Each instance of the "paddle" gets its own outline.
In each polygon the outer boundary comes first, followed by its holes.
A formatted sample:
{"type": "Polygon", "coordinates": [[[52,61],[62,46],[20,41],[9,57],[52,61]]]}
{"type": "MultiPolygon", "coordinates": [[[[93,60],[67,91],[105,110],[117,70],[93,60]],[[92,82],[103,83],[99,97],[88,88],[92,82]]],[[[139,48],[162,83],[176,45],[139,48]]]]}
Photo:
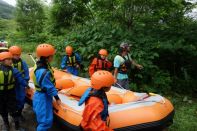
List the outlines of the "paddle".
{"type": "Polygon", "coordinates": [[[36,60],[33,58],[32,54],[29,53],[28,55],[29,55],[35,64],[36,64],[36,60]]]}

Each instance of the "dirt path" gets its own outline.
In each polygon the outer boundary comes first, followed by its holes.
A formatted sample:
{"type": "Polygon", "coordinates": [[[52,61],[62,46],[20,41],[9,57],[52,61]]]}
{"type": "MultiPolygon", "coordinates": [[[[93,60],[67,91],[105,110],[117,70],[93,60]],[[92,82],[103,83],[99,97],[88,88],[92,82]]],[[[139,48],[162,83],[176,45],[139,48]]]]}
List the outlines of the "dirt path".
{"type": "MultiPolygon", "coordinates": [[[[25,121],[21,123],[21,127],[25,128],[25,131],[36,131],[36,119],[32,109],[31,106],[30,106],[26,104],[24,109],[23,112],[23,116],[25,117],[25,121]]],[[[58,122],[54,121],[53,127],[48,131],[61,131],[62,129],[61,125],[58,122]]],[[[14,123],[11,117],[9,117],[9,118],[11,129],[10,131],[15,131],[14,127],[14,123]]],[[[0,116],[0,131],[4,131],[4,128],[2,119],[0,116]]]]}

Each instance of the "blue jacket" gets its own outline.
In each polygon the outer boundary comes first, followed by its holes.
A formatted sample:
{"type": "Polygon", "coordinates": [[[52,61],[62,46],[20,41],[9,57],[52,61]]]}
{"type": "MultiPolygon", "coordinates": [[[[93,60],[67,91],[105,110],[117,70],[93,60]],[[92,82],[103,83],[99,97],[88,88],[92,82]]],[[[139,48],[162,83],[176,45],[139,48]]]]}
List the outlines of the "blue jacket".
{"type": "Polygon", "coordinates": [[[28,82],[30,78],[29,75],[29,70],[28,66],[25,61],[22,60],[22,67],[24,71],[25,72],[22,72],[23,79],[27,81],[28,82]]]}
{"type": "MultiPolygon", "coordinates": [[[[25,100],[25,94],[26,96],[25,87],[28,85],[24,86],[19,83],[17,81],[15,85],[16,89],[16,95],[17,105],[17,109],[21,110],[22,109],[24,108],[25,100]]],[[[18,64],[19,66],[19,61],[16,65],[16,68],[17,67],[21,69],[18,69],[19,71],[21,70],[22,76],[25,81],[28,82],[30,78],[29,75],[29,71],[28,66],[25,61],[21,60],[20,63],[21,61],[21,68],[17,66],[18,64]]]]}
{"type": "Polygon", "coordinates": [[[40,68],[35,71],[36,82],[40,88],[44,90],[44,92],[42,92],[36,91],[33,98],[33,109],[36,115],[38,125],[37,127],[37,131],[47,131],[52,126],[53,122],[53,106],[52,104],[53,100],[53,96],[56,96],[58,93],[52,80],[50,79],[53,77],[50,71],[44,68],[40,68]],[[46,71],[46,73],[43,78],[43,73],[45,73],[46,71]]]}
{"type": "Polygon", "coordinates": [[[65,70],[65,69],[70,73],[74,75],[78,75],[78,68],[77,70],[76,65],[80,65],[81,63],[81,56],[77,53],[73,53],[73,55],[69,57],[68,55],[64,56],[62,59],[61,65],[61,69],[65,70]],[[74,60],[73,59],[73,57],[75,57],[74,60]],[[70,61],[71,59],[72,61],[70,61]]]}
{"type": "MultiPolygon", "coordinates": [[[[47,71],[47,72],[43,79],[41,83],[41,85],[39,85],[42,89],[46,90],[46,92],[49,96],[53,96],[52,97],[57,95],[57,89],[55,87],[54,83],[50,80],[51,76],[51,75],[50,71],[47,71]]],[[[39,83],[40,80],[42,75],[45,71],[47,69],[42,69],[44,68],[36,70],[35,74],[36,78],[36,82],[39,83]]]]}
{"type": "Polygon", "coordinates": [[[27,81],[29,81],[30,77],[29,76],[29,70],[28,66],[26,62],[22,60],[22,61],[24,72],[23,71],[24,77],[23,78],[27,81]]]}
{"type": "Polygon", "coordinates": [[[25,87],[28,85],[28,82],[24,80],[21,73],[15,68],[13,68],[13,75],[16,80],[16,82],[25,87]]]}

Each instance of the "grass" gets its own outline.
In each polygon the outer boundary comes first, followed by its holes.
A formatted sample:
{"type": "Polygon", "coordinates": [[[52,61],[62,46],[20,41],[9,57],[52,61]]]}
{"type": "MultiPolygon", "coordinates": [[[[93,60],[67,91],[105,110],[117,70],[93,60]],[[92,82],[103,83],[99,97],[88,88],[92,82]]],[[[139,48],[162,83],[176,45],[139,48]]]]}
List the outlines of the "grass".
{"type": "MultiPolygon", "coordinates": [[[[197,131],[197,99],[195,98],[188,97],[188,100],[183,100],[185,96],[184,95],[176,94],[177,93],[170,95],[167,97],[173,104],[175,108],[175,112],[174,121],[173,126],[172,124],[169,128],[169,131],[197,131]],[[189,103],[189,100],[192,100],[192,103],[189,103]]],[[[32,67],[34,64],[34,63],[28,54],[23,54],[22,57],[27,63],[30,66],[28,67],[32,67]]],[[[52,65],[58,67],[59,61],[58,59],[54,58],[54,63],[53,61],[52,65]]]]}
{"type": "Polygon", "coordinates": [[[184,97],[185,96],[175,95],[170,97],[169,98],[173,104],[175,108],[175,112],[174,121],[173,125],[169,128],[169,131],[197,131],[197,100],[193,98],[188,98],[193,101],[191,102],[193,103],[189,103],[189,101],[183,101],[184,97]]]}

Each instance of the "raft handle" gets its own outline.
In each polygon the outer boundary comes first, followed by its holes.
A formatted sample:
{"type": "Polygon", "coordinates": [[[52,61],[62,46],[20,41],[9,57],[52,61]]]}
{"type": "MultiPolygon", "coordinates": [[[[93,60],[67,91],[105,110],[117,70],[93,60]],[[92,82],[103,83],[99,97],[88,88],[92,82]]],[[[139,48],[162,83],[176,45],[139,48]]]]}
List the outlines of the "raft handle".
{"type": "Polygon", "coordinates": [[[157,94],[153,93],[149,93],[150,96],[159,96],[162,100],[162,104],[165,104],[166,103],[165,99],[161,96],[157,94]]]}

